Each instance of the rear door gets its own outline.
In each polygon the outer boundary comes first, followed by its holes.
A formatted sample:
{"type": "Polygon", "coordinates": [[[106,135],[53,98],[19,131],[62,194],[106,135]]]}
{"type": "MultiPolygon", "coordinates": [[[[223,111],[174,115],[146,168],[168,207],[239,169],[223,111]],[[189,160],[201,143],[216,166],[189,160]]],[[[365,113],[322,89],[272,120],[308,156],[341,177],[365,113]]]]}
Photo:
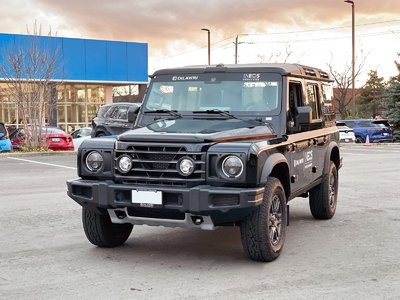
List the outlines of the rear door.
{"type": "Polygon", "coordinates": [[[108,115],[108,119],[105,124],[107,128],[113,136],[114,135],[118,135],[129,129],[128,116],[129,105],[117,105],[108,115]]]}

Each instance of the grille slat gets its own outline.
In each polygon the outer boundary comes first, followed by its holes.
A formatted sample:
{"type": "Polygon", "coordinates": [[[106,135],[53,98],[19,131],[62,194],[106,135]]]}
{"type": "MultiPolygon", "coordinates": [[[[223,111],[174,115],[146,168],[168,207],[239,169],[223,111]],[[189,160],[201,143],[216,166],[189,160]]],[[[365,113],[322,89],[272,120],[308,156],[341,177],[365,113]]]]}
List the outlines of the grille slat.
{"type": "Polygon", "coordinates": [[[126,142],[127,146],[121,147],[115,151],[114,162],[115,175],[116,179],[125,182],[147,182],[158,185],[166,185],[177,184],[181,186],[183,184],[187,186],[195,183],[199,184],[205,181],[205,162],[206,152],[190,152],[183,146],[166,146],[154,143],[148,146],[138,145],[126,142]],[[195,164],[195,168],[192,174],[188,176],[181,175],[177,167],[177,163],[184,157],[191,158],[195,164]],[[125,174],[119,172],[116,164],[119,157],[124,154],[131,155],[133,166],[129,173],[125,174]]]}

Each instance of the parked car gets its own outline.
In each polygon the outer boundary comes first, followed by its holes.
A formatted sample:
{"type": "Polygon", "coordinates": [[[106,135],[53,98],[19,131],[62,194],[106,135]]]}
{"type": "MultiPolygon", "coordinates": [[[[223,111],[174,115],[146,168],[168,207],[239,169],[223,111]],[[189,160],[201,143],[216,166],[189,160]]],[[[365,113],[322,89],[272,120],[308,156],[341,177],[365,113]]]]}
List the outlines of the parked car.
{"type": "Polygon", "coordinates": [[[12,146],[7,129],[4,123],[0,122],[0,152],[6,151],[10,151],[12,150],[12,146]]]}
{"type": "Polygon", "coordinates": [[[355,131],[344,124],[346,123],[336,123],[336,125],[339,130],[339,141],[342,143],[354,143],[356,139],[354,132],[355,131]]]}
{"type": "Polygon", "coordinates": [[[95,137],[113,135],[118,135],[129,129],[133,129],[134,122],[128,122],[128,113],[134,114],[136,116],[132,119],[135,120],[141,104],[135,103],[123,103],[117,103],[107,104],[100,107],[95,117],[92,121],[92,132],[91,136],[95,137]]]}
{"type": "Polygon", "coordinates": [[[355,119],[351,120],[338,120],[336,124],[343,124],[353,129],[356,141],[356,143],[365,143],[368,135],[369,139],[369,142],[373,143],[382,142],[391,142],[394,140],[393,135],[393,131],[390,126],[387,120],[383,119],[355,119]]]}
{"type": "Polygon", "coordinates": [[[72,140],[73,138],[74,151],[77,151],[79,147],[83,140],[90,138],[91,138],[92,127],[85,127],[84,128],[80,128],[75,130],[72,132],[71,131],[72,140]]]}
{"type": "MultiPolygon", "coordinates": [[[[52,127],[41,127],[41,138],[47,141],[48,148],[51,150],[73,150],[74,148],[71,135],[58,128],[52,127]]],[[[26,136],[25,130],[21,128],[17,128],[10,136],[11,142],[14,150],[21,150],[26,136]]]]}

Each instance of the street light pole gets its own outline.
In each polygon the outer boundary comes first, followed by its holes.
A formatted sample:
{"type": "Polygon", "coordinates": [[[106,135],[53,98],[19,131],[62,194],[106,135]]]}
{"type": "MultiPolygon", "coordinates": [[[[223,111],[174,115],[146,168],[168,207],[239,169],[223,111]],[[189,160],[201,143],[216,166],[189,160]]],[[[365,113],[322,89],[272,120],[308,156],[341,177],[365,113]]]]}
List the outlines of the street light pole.
{"type": "Polygon", "coordinates": [[[205,31],[206,31],[208,35],[208,65],[210,65],[210,52],[211,54],[210,49],[210,30],[206,28],[203,28],[200,30],[205,31]]]}
{"type": "Polygon", "coordinates": [[[238,62],[238,34],[235,39],[235,64],[239,63],[238,62]]]}
{"type": "Polygon", "coordinates": [[[351,104],[352,104],[352,113],[354,117],[354,115],[356,111],[355,94],[355,5],[354,1],[350,0],[345,0],[344,2],[352,5],[352,100],[351,104]]]}

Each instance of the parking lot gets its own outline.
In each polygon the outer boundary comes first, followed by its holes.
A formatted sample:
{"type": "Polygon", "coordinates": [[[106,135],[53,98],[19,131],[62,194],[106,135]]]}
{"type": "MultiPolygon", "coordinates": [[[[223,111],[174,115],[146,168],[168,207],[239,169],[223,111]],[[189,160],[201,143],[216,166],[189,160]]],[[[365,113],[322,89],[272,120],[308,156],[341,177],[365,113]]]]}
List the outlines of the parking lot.
{"type": "Polygon", "coordinates": [[[400,145],[344,145],[341,149],[344,165],[340,172],[340,183],[337,213],[331,221],[315,221],[309,212],[308,199],[298,198],[290,202],[290,221],[284,249],[279,259],[269,264],[257,263],[247,259],[242,250],[238,228],[220,228],[214,231],[207,231],[139,226],[135,227],[130,238],[123,247],[112,249],[98,249],[87,241],[81,225],[80,206],[66,196],[66,180],[76,177],[76,158],[74,154],[60,154],[48,156],[1,155],[0,160],[1,179],[0,184],[0,299],[237,299],[364,299],[399,299],[400,288],[400,145]]]}

